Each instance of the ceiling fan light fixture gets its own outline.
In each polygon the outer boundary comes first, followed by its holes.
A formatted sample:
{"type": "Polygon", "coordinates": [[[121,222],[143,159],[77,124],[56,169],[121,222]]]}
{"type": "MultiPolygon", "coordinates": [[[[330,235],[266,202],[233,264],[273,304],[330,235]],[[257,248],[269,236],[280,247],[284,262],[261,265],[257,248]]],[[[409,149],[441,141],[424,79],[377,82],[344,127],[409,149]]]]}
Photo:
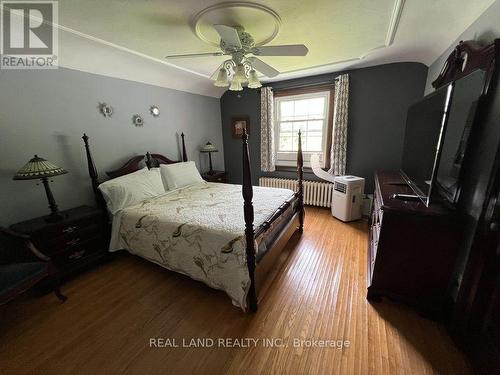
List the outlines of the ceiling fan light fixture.
{"type": "Polygon", "coordinates": [[[233,78],[233,81],[237,80],[238,81],[241,83],[243,83],[247,81],[246,72],[245,74],[245,69],[244,65],[240,63],[239,65],[238,63],[235,69],[235,74],[233,78]]]}
{"type": "Polygon", "coordinates": [[[214,84],[214,86],[219,87],[228,87],[229,85],[229,83],[227,71],[225,68],[221,68],[219,71],[217,78],[214,84]]]}
{"type": "Polygon", "coordinates": [[[233,79],[229,88],[230,91],[242,91],[243,89],[243,88],[240,81],[236,79],[233,79]]]}
{"type": "Polygon", "coordinates": [[[254,89],[256,89],[262,87],[262,85],[258,78],[257,73],[253,68],[249,73],[249,82],[248,87],[254,89]]]}
{"type": "MultiPolygon", "coordinates": [[[[212,24],[215,31],[219,36],[221,40],[217,43],[212,43],[220,47],[221,51],[189,54],[170,55],[166,58],[183,58],[213,56],[229,56],[209,78],[215,80],[214,85],[218,87],[228,87],[232,91],[242,91],[244,86],[255,89],[262,87],[262,85],[258,78],[256,70],[261,74],[270,78],[278,76],[281,73],[265,62],[259,59],[257,56],[306,56],[308,52],[308,48],[302,44],[280,45],[268,46],[264,45],[276,36],[277,30],[271,39],[261,40],[257,43],[250,33],[246,32],[242,26],[234,25],[212,24]],[[250,54],[254,56],[246,56],[250,54]]],[[[195,32],[199,38],[205,41],[209,41],[199,32],[198,28],[202,15],[209,11],[223,9],[219,7],[222,3],[202,10],[195,18],[195,32]]],[[[233,2],[229,2],[224,7],[242,6],[233,2]]],[[[208,19],[202,22],[210,22],[208,19]]],[[[256,3],[249,8],[253,8],[256,3]]]]}

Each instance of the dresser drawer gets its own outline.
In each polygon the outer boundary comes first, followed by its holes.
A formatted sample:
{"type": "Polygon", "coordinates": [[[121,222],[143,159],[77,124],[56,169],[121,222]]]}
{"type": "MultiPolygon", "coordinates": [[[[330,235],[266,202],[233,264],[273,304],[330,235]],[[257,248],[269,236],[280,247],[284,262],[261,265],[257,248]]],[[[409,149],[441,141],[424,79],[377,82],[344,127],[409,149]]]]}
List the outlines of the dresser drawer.
{"type": "Polygon", "coordinates": [[[109,227],[107,224],[99,224],[80,229],[58,237],[49,238],[45,237],[40,239],[35,237],[33,239],[34,244],[49,256],[63,249],[80,244],[86,240],[99,237],[99,238],[108,237],[109,227]]]}
{"type": "Polygon", "coordinates": [[[79,244],[66,249],[52,256],[52,260],[59,266],[64,265],[68,265],[79,261],[90,255],[94,254],[98,252],[106,252],[108,248],[109,244],[105,238],[95,238],[83,242],[79,244]]]}
{"type": "Polygon", "coordinates": [[[373,210],[374,212],[373,213],[374,217],[379,224],[381,224],[383,216],[383,214],[382,203],[381,198],[377,192],[376,190],[374,196],[373,210]]]}
{"type": "Polygon", "coordinates": [[[380,231],[380,225],[379,224],[375,224],[370,227],[371,232],[371,236],[370,237],[376,249],[377,245],[378,246],[380,231]]]}
{"type": "Polygon", "coordinates": [[[104,215],[100,216],[92,215],[87,217],[76,220],[72,222],[66,222],[60,225],[54,225],[46,228],[42,231],[32,233],[32,238],[36,241],[43,243],[47,243],[52,241],[56,238],[68,236],[70,237],[76,233],[89,228],[99,226],[105,227],[107,224],[104,215]]]}
{"type": "Polygon", "coordinates": [[[106,213],[102,210],[87,206],[80,206],[72,209],[61,211],[62,220],[58,222],[47,222],[45,216],[29,220],[13,225],[9,228],[16,232],[29,235],[38,238],[51,238],[69,234],[84,228],[102,223],[107,223],[106,213]]]}
{"type": "Polygon", "coordinates": [[[372,282],[373,275],[373,271],[375,266],[376,256],[376,252],[377,250],[375,245],[372,239],[369,240],[368,249],[368,273],[367,271],[368,286],[370,286],[372,282]]]}

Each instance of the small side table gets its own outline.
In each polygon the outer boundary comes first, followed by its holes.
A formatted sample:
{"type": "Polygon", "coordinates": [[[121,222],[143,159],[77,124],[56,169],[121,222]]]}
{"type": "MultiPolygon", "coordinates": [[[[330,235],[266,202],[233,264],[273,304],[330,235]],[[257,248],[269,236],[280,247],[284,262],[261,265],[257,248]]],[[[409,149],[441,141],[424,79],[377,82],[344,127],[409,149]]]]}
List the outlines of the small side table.
{"type": "Polygon", "coordinates": [[[109,254],[108,250],[110,237],[110,229],[105,211],[87,206],[81,206],[60,212],[65,219],[51,223],[45,221],[44,216],[12,225],[10,229],[15,232],[28,235],[36,247],[45,255],[51,258],[59,271],[57,277],[62,278],[73,275],[89,265],[105,257],[109,254]]]}
{"type": "Polygon", "coordinates": [[[223,171],[214,171],[214,174],[203,173],[201,176],[205,181],[210,182],[223,183],[227,183],[227,172],[223,171]]]}

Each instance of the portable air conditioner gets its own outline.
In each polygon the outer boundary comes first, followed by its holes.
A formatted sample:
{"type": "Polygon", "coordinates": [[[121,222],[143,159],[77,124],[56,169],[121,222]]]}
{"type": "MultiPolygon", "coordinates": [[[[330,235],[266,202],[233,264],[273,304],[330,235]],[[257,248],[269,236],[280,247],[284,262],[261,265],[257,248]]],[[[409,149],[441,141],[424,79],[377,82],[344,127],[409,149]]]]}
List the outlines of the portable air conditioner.
{"type": "Polygon", "coordinates": [[[365,179],[360,177],[352,176],[346,175],[348,176],[339,176],[334,178],[334,188],[331,209],[333,216],[345,222],[361,219],[362,214],[363,197],[364,191],[365,179]]]}

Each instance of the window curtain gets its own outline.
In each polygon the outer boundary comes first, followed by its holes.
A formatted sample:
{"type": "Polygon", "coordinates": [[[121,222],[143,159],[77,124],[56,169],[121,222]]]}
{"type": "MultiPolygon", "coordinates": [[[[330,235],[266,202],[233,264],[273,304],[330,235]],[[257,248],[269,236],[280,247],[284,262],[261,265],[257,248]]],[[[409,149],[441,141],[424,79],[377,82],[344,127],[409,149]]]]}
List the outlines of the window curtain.
{"type": "Polygon", "coordinates": [[[261,170],[265,172],[271,172],[275,171],[274,133],[274,101],[272,89],[271,87],[262,87],[261,90],[261,170]]]}
{"type": "Polygon", "coordinates": [[[328,172],[334,175],[345,175],[346,165],[347,138],[348,118],[349,79],[348,74],[342,74],[335,81],[335,93],[333,123],[332,140],[332,144],[330,152],[330,156],[331,166],[328,172]]]}

